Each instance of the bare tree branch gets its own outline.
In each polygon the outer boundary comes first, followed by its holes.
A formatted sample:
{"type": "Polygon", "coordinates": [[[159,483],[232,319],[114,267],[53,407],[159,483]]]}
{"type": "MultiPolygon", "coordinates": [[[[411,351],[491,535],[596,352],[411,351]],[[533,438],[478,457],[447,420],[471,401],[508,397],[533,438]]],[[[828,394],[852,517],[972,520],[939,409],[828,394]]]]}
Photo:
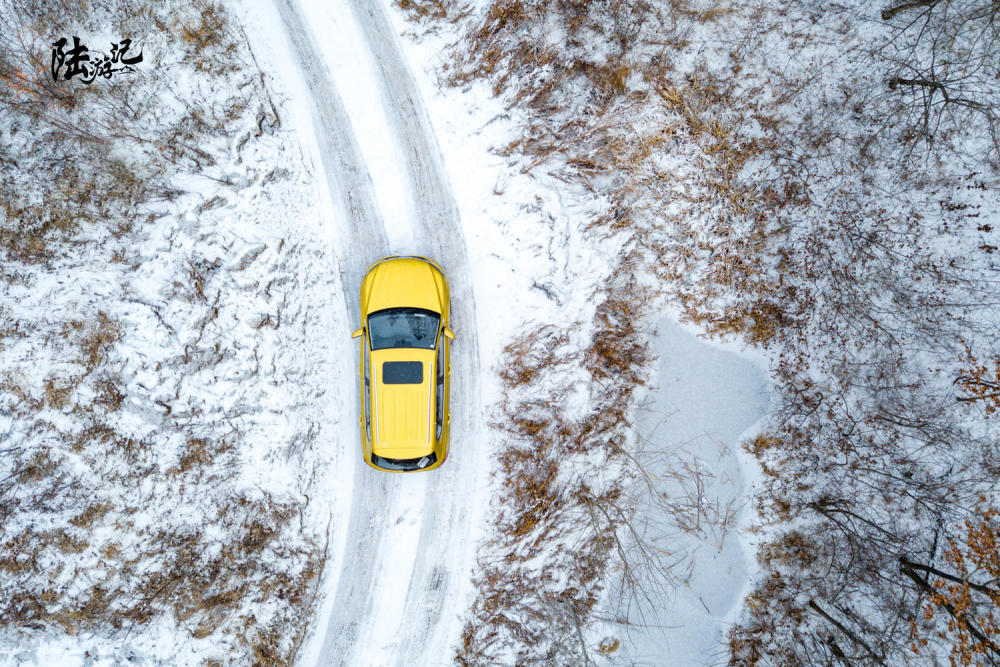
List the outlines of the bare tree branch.
{"type": "Polygon", "coordinates": [[[932,6],[940,0],[912,0],[882,11],[881,16],[882,20],[889,20],[897,14],[901,12],[920,7],[932,6]]]}
{"type": "Polygon", "coordinates": [[[810,599],[808,606],[819,614],[839,630],[853,642],[864,649],[867,653],[868,658],[881,665],[885,665],[884,660],[874,652],[872,648],[862,639],[820,607],[814,600],[810,599]]]}

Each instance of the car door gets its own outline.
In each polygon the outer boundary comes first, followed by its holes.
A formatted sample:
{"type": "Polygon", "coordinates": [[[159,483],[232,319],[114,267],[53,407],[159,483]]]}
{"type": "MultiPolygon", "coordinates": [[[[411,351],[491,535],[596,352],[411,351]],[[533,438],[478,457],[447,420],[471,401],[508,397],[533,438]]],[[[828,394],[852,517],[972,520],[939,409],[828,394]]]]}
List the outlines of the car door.
{"type": "Polygon", "coordinates": [[[371,382],[370,341],[367,335],[361,336],[362,356],[362,416],[368,443],[372,443],[371,430],[371,382]]]}

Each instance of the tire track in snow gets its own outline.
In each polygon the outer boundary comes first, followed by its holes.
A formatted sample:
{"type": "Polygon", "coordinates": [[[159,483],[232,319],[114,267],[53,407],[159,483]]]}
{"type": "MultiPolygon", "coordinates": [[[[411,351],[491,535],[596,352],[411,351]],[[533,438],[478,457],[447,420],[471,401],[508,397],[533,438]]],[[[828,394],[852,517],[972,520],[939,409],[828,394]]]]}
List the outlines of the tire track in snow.
{"type": "Polygon", "coordinates": [[[481,424],[478,373],[480,361],[471,274],[459,216],[432,125],[381,0],[350,0],[353,13],[372,51],[379,73],[383,105],[403,147],[411,184],[418,230],[416,251],[438,260],[448,273],[452,292],[453,328],[459,338],[452,349],[451,438],[449,461],[431,474],[427,489],[417,554],[403,610],[402,627],[395,630],[400,642],[396,651],[396,665],[440,664],[450,662],[449,643],[452,627],[464,601],[452,593],[459,588],[475,553],[470,540],[472,528],[468,503],[478,477],[481,437],[476,437],[481,424]]]}
{"type": "MultiPolygon", "coordinates": [[[[299,67],[311,92],[312,116],[328,188],[333,201],[340,204],[346,216],[342,226],[339,253],[341,280],[346,292],[343,296],[348,317],[357,317],[360,308],[358,286],[371,258],[389,254],[389,246],[383,222],[376,205],[373,186],[342,102],[332,82],[332,77],[299,9],[293,0],[276,0],[276,5],[299,67]]],[[[387,530],[388,507],[392,506],[400,487],[391,476],[374,474],[357,454],[357,432],[354,428],[354,437],[346,446],[353,464],[353,489],[342,554],[330,560],[339,567],[335,597],[321,607],[348,610],[348,623],[336,623],[338,631],[335,637],[325,636],[322,654],[334,660],[349,656],[359,620],[368,614],[354,614],[359,608],[369,610],[377,580],[370,569],[385,545],[383,540],[387,530]]],[[[335,625],[333,618],[327,625],[321,617],[315,631],[325,633],[335,625]]],[[[352,406],[358,406],[357,385],[355,381],[352,406]]],[[[355,354],[353,342],[344,349],[355,354]]],[[[343,618],[336,610],[332,617],[343,618]]]]}
{"type": "Polygon", "coordinates": [[[275,0],[298,64],[311,92],[313,120],[329,191],[334,202],[341,202],[347,216],[341,236],[344,244],[339,253],[343,284],[347,290],[345,297],[349,315],[356,316],[360,308],[359,293],[351,288],[360,284],[364,271],[370,263],[368,257],[388,255],[389,245],[383,222],[378,210],[371,178],[354,135],[350,120],[319,49],[294,0],[275,0]]]}
{"type": "MultiPolygon", "coordinates": [[[[431,126],[383,6],[368,1],[352,1],[352,9],[375,60],[384,109],[403,152],[416,212],[417,245],[408,251],[435,257],[445,267],[451,282],[454,327],[460,338],[453,350],[452,448],[447,464],[427,475],[421,506],[417,557],[411,572],[391,577],[398,582],[409,580],[400,614],[391,595],[384,596],[385,577],[376,569],[393,555],[394,527],[389,525],[390,512],[402,503],[400,477],[372,471],[355,457],[354,492],[342,555],[332,562],[341,565],[335,596],[327,601],[329,619],[319,618],[315,632],[325,632],[319,664],[356,664],[365,645],[382,642],[397,664],[409,665],[448,662],[449,645],[463,600],[455,599],[454,591],[466,576],[474,553],[470,540],[470,509],[466,503],[476,478],[479,458],[479,439],[470,437],[479,426],[478,347],[470,272],[457,210],[431,126]],[[374,615],[387,612],[402,619],[398,628],[385,627],[374,615]]],[[[311,90],[317,136],[332,198],[341,201],[348,216],[341,268],[349,314],[358,312],[358,295],[350,289],[358,284],[370,258],[390,253],[383,223],[378,214],[371,182],[352,132],[350,121],[302,14],[291,0],[275,0],[311,90]]]]}

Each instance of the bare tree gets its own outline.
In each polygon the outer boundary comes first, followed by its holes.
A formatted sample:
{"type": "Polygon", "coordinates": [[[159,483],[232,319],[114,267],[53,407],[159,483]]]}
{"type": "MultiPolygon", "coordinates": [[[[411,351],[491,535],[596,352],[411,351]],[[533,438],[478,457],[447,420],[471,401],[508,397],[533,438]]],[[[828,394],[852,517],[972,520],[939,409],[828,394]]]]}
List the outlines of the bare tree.
{"type": "Polygon", "coordinates": [[[889,90],[899,96],[895,115],[921,137],[929,141],[951,132],[963,132],[979,125],[987,132],[993,147],[994,157],[1000,153],[1000,79],[995,75],[1000,69],[1000,4],[992,0],[912,0],[887,7],[881,15],[891,28],[889,39],[878,51],[888,62],[886,79],[889,90]]]}

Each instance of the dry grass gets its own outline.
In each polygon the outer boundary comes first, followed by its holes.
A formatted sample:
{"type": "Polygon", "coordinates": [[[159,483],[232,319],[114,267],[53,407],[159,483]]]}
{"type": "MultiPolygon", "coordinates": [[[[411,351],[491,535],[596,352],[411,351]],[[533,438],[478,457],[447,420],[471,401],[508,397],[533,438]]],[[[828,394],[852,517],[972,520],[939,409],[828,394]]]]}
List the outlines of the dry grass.
{"type": "Polygon", "coordinates": [[[621,533],[628,530],[628,502],[621,493],[622,469],[627,463],[620,447],[630,428],[626,415],[632,394],[642,382],[641,371],[648,359],[644,341],[629,320],[642,317],[641,307],[623,296],[636,291],[623,265],[620,279],[604,292],[594,320],[595,332],[587,349],[574,350],[568,330],[545,325],[508,345],[501,367],[505,390],[501,419],[494,425],[508,436],[499,457],[496,533],[480,560],[481,573],[477,578],[478,594],[456,660],[468,665],[490,662],[508,646],[516,649],[519,661],[529,662],[543,655],[553,664],[572,664],[580,655],[578,627],[588,619],[596,604],[603,579],[610,570],[631,568],[621,533]],[[557,379],[574,367],[584,367],[594,382],[602,386],[601,398],[583,416],[571,420],[564,414],[558,393],[566,389],[557,379]],[[578,469],[574,461],[596,455],[605,462],[598,471],[567,475],[567,470],[578,469]],[[546,557],[540,566],[537,562],[542,553],[546,557]]]}
{"type": "Polygon", "coordinates": [[[461,7],[455,8],[456,3],[446,0],[396,0],[395,5],[409,14],[411,20],[426,22],[433,22],[445,20],[456,21],[462,14],[468,10],[461,7]]]}
{"type": "MultiPolygon", "coordinates": [[[[961,446],[984,452],[947,418],[955,397],[937,394],[904,372],[911,360],[932,345],[949,352],[936,365],[958,379],[961,402],[985,411],[995,396],[992,353],[957,367],[951,337],[972,323],[942,303],[995,303],[995,291],[971,288],[961,269],[997,245],[988,239],[964,256],[926,251],[941,244],[920,231],[983,225],[958,199],[976,174],[942,182],[929,167],[963,163],[994,169],[974,156],[921,155],[921,133],[903,128],[908,113],[865,71],[837,81],[836,95],[823,86],[835,65],[809,39],[816,34],[836,45],[857,37],[844,26],[868,21],[846,12],[818,12],[802,5],[750,9],[733,3],[599,3],[497,0],[469,19],[465,36],[443,76],[453,86],[481,79],[526,117],[519,136],[501,151],[526,172],[540,170],[590,189],[611,205],[585,231],[620,243],[631,272],[655,275],[689,318],[713,335],[734,336],[777,351],[777,428],[747,445],[765,467],[767,490],[756,502],[766,518],[761,530],[819,515],[817,541],[788,532],[761,551],[770,575],[748,601],[749,619],[733,633],[733,656],[784,664],[823,654],[832,664],[854,640],[812,628],[819,612],[795,599],[803,590],[822,591],[836,601],[852,589],[866,607],[877,599],[886,625],[874,630],[869,620],[850,619],[851,627],[888,652],[900,634],[889,612],[915,608],[911,592],[886,553],[909,544],[910,527],[894,525],[898,516],[922,516],[925,527],[936,524],[927,507],[953,512],[936,460],[925,453],[961,446]],[[818,56],[799,71],[767,61],[775,44],[818,56]],[[876,497],[865,508],[825,497],[841,487],[876,497]],[[692,65],[686,56],[703,46],[721,57],[692,65]],[[839,587],[822,574],[837,562],[839,587]],[[899,203],[910,196],[922,203],[905,212],[899,203]],[[887,485],[897,488],[897,496],[876,493],[887,485]],[[907,509],[882,507],[902,498],[907,509]],[[936,198],[950,191],[936,216],[936,198]]],[[[578,508],[598,509],[615,503],[595,501],[556,470],[574,452],[617,451],[629,396],[617,388],[641,381],[645,352],[631,325],[642,321],[643,295],[624,291],[602,300],[593,340],[579,362],[613,400],[599,403],[585,419],[569,421],[556,407],[566,389],[542,384],[565,362],[560,329],[541,329],[508,346],[502,372],[508,391],[498,426],[509,436],[501,460],[500,538],[484,552],[480,592],[458,659],[468,664],[490,662],[505,642],[523,663],[539,657],[526,647],[543,644],[556,664],[581,662],[573,625],[587,616],[587,577],[566,557],[560,525],[578,508]],[[552,562],[574,582],[572,604],[548,599],[546,570],[526,572],[517,567],[543,541],[556,551],[552,562]]],[[[880,45],[864,44],[871,61],[889,69],[914,61],[885,59],[880,45]]],[[[580,538],[578,554],[608,554],[610,542],[580,538]]],[[[695,527],[706,507],[678,507],[695,527]]],[[[976,482],[961,476],[953,482],[972,495],[976,482]]],[[[995,455],[986,454],[983,471],[996,470],[995,455]]],[[[722,506],[715,512],[726,526],[732,513],[722,506]]],[[[977,320],[981,338],[996,329],[977,320]]],[[[925,534],[918,548],[934,551],[925,534]]]]}
{"type": "MultiPolygon", "coordinates": [[[[16,437],[3,443],[0,461],[0,628],[27,638],[66,632],[125,644],[158,623],[176,623],[231,662],[287,665],[293,661],[309,618],[325,556],[318,543],[301,533],[304,499],[248,498],[232,481],[241,464],[237,455],[241,434],[221,418],[193,412],[182,420],[173,415],[159,393],[165,385],[177,386],[219,360],[225,351],[217,340],[151,364],[144,355],[164,352],[147,346],[135,352],[136,334],[123,316],[136,302],[84,291],[83,295],[31,309],[18,303],[15,320],[0,308],[0,350],[13,365],[0,371],[0,411],[14,418],[16,437]],[[122,370],[134,361],[144,370],[140,378],[122,370]]],[[[134,248],[145,241],[144,226],[161,216],[155,204],[171,200],[191,215],[208,216],[223,200],[211,199],[198,208],[170,184],[184,171],[226,183],[209,170],[278,124],[260,72],[246,67],[252,60],[223,5],[209,0],[155,5],[114,0],[82,4],[59,0],[42,8],[34,2],[3,6],[0,28],[0,87],[20,70],[39,73],[24,78],[22,95],[0,98],[0,285],[12,294],[40,283],[52,270],[61,283],[99,274],[111,284],[127,284],[141,267],[134,248]],[[74,81],[50,82],[47,63],[52,35],[86,35],[107,30],[106,16],[116,16],[114,31],[147,48],[139,77],[116,77],[87,86],[74,81]],[[164,72],[186,71],[184,91],[164,72]]],[[[175,276],[190,291],[172,296],[210,332],[220,293],[212,281],[217,266],[192,259],[189,276],[175,276]]],[[[170,326],[170,302],[157,306],[158,322],[174,337],[180,325],[170,326]]],[[[109,46],[90,42],[91,53],[109,46]]]]}
{"type": "MultiPolygon", "coordinates": [[[[642,385],[649,359],[642,329],[656,296],[638,288],[634,275],[651,270],[686,289],[685,312],[715,331],[738,331],[764,341],[782,321],[764,266],[753,261],[742,232],[718,224],[707,237],[695,233],[686,217],[696,207],[716,206],[720,217],[739,215],[759,221],[756,240],[767,236],[763,217],[750,215],[761,196],[737,181],[740,170],[763,151],[763,141],[737,135],[720,112],[726,93],[706,77],[678,82],[667,58],[647,60],[650,40],[673,45],[684,44],[683,22],[711,23],[731,11],[723,6],[691,13],[680,2],[665,10],[643,3],[610,2],[598,8],[578,2],[556,4],[513,0],[493,2],[471,27],[447,78],[455,86],[483,77],[511,104],[531,112],[531,119],[503,153],[523,164],[523,171],[557,168],[560,179],[584,184],[612,202],[609,211],[586,227],[595,243],[612,236],[628,238],[612,285],[600,295],[591,342],[584,351],[571,349],[567,330],[544,326],[509,345],[500,371],[507,390],[498,427],[509,436],[500,460],[498,537],[484,552],[477,600],[457,657],[461,664],[481,664],[513,646],[521,663],[543,658],[551,664],[577,664],[590,648],[580,645],[580,626],[587,624],[599,591],[611,572],[621,573],[624,595],[639,596],[659,563],[657,554],[631,545],[629,512],[633,502],[622,491],[635,469],[625,450],[632,435],[627,416],[635,389],[642,385]],[[547,383],[566,363],[581,366],[599,391],[587,415],[570,421],[559,408],[562,388],[547,383]],[[702,297],[708,285],[730,288],[752,286],[758,296],[739,314],[720,321],[714,303],[702,297]],[[696,190],[682,187],[689,173],[674,174],[659,162],[680,140],[699,149],[695,162],[706,174],[696,190]],[[595,478],[565,477],[563,466],[575,456],[599,455],[604,462],[595,478]],[[666,220],[657,211],[660,200],[682,201],[687,210],[666,220]],[[694,274],[687,266],[715,249],[711,269],[694,274]],[[544,566],[532,568],[522,566],[540,553],[546,553],[544,566]],[[603,59],[587,56],[587,48],[601,43],[603,59]],[[560,34],[560,44],[549,43],[550,34],[560,34]],[[741,265],[732,260],[746,257],[752,261],[741,265]]],[[[592,650],[611,654],[619,644],[613,637],[592,650]]]]}
{"type": "Polygon", "coordinates": [[[83,363],[88,372],[93,371],[102,362],[110,348],[122,338],[122,328],[119,322],[112,320],[104,311],[98,311],[94,320],[87,322],[74,322],[69,325],[77,336],[77,343],[81,351],[83,363]]]}

